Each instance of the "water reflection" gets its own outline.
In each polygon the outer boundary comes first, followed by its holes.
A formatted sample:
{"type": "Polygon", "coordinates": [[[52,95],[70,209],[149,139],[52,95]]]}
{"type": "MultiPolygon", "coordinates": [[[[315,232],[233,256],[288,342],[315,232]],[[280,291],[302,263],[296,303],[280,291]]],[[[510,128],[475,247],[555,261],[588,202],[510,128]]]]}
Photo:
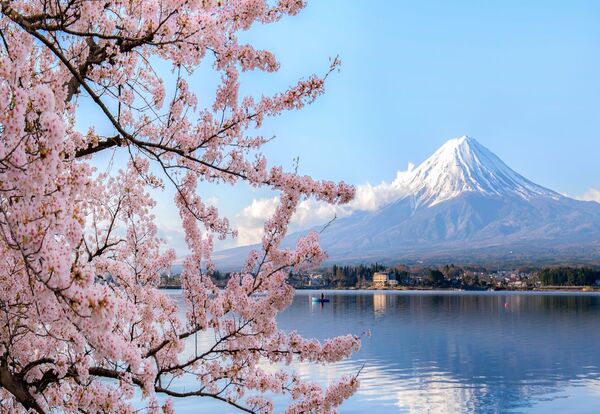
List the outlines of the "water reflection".
{"type": "MultiPolygon", "coordinates": [[[[436,292],[325,292],[331,302],[323,305],[312,302],[312,296],[320,296],[320,292],[299,291],[291,307],[279,317],[280,326],[287,330],[297,330],[305,336],[322,339],[341,334],[371,331],[373,336],[363,338],[363,349],[349,360],[330,366],[294,365],[302,376],[324,383],[330,382],[344,374],[356,373],[363,365],[360,391],[341,407],[342,413],[486,413],[600,413],[600,352],[596,349],[600,339],[600,294],[563,294],[436,292]]],[[[230,408],[211,401],[186,400],[175,402],[179,413],[192,413],[201,409],[205,412],[234,413],[230,408]]],[[[201,349],[211,346],[213,337],[199,336],[197,345],[201,349]]],[[[276,412],[281,412],[286,402],[276,399],[276,412]]],[[[188,352],[193,353],[196,340],[188,342],[188,352]]],[[[176,386],[185,389],[193,385],[184,381],[176,386]]]]}
{"type": "Polygon", "coordinates": [[[359,334],[370,329],[373,337],[363,339],[363,349],[350,360],[331,367],[297,366],[304,375],[324,381],[331,380],[341,374],[355,372],[364,364],[361,390],[342,409],[343,413],[369,410],[373,413],[402,412],[556,412],[568,406],[570,412],[600,412],[600,354],[596,349],[600,339],[600,296],[586,294],[417,293],[393,292],[327,292],[331,302],[322,307],[310,305],[310,292],[299,292],[291,308],[281,315],[279,321],[283,329],[296,329],[306,336],[321,338],[351,332],[359,334]]]}
{"type": "Polygon", "coordinates": [[[386,306],[387,296],[389,296],[382,293],[376,293],[374,294],[373,295],[373,309],[375,314],[384,314],[386,309],[386,306]]]}

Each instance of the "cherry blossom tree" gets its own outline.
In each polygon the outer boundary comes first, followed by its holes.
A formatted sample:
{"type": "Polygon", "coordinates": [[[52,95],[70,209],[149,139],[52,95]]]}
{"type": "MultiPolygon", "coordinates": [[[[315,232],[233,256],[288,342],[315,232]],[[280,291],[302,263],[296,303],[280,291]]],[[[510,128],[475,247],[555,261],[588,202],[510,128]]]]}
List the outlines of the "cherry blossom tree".
{"type": "Polygon", "coordinates": [[[357,376],[344,377],[326,387],[302,380],[289,366],[293,360],[322,364],[341,360],[359,348],[359,338],[349,335],[321,342],[278,329],[275,316],[290,304],[295,293],[285,280],[290,269],[317,265],[324,257],[316,233],[308,234],[293,250],[280,247],[291,217],[300,200],[310,197],[332,203],[347,203],[355,190],[342,182],[317,181],[279,167],[269,167],[260,149],[269,140],[260,134],[264,119],[311,104],[323,91],[325,79],[340,64],[336,58],[322,75],[304,78],[283,92],[269,96],[240,96],[240,74],[245,71],[277,71],[278,63],[272,53],[238,41],[239,34],[256,24],[270,24],[305,7],[301,0],[0,0],[0,351],[0,408],[1,412],[134,413],[132,401],[142,401],[145,412],[173,412],[173,401],[179,398],[212,399],[246,412],[273,412],[273,396],[282,395],[289,413],[332,412],[358,388],[357,376]],[[261,249],[250,254],[243,269],[232,276],[223,290],[211,282],[213,239],[235,236],[227,220],[197,192],[200,182],[231,184],[241,182],[278,191],[281,199],[276,213],[265,224],[261,249]],[[161,273],[169,270],[176,254],[158,238],[150,192],[171,185],[189,249],[182,273],[185,316],[171,297],[158,289],[161,273]],[[187,83],[202,62],[209,62],[221,79],[209,105],[202,105],[187,83]],[[83,131],[74,127],[82,99],[90,100],[113,132],[101,135],[93,128],[83,131]],[[93,155],[107,151],[123,153],[128,160],[121,170],[101,173],[90,166],[93,155]],[[193,346],[195,336],[209,332],[210,346],[193,346]],[[195,384],[184,391],[174,386],[183,377],[195,384]],[[171,66],[171,76],[160,76],[156,64],[171,66]]]}

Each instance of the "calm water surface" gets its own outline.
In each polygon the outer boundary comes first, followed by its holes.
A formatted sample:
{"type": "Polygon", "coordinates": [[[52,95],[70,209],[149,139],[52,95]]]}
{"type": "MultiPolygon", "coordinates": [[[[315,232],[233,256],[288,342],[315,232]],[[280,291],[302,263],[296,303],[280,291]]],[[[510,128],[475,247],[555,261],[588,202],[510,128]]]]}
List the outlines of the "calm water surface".
{"type": "MultiPolygon", "coordinates": [[[[299,291],[291,307],[278,317],[283,330],[296,330],[305,336],[322,339],[348,333],[358,334],[370,330],[371,337],[363,337],[363,348],[349,360],[325,367],[299,364],[295,366],[303,376],[325,383],[341,375],[361,371],[361,389],[340,408],[342,413],[531,413],[600,413],[600,295],[580,293],[416,292],[324,292],[332,302],[322,305],[312,303],[311,296],[318,296],[321,292],[299,291]]],[[[198,412],[204,401],[178,403],[185,412],[198,412]]],[[[219,412],[229,412],[222,406],[219,412]]]]}

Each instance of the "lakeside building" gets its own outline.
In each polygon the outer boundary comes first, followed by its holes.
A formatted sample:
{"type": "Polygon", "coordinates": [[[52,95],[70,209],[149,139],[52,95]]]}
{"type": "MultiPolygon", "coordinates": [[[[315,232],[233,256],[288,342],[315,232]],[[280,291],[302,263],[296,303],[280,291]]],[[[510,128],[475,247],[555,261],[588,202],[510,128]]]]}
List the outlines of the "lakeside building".
{"type": "Polygon", "coordinates": [[[313,287],[322,287],[325,285],[324,280],[322,274],[311,274],[308,279],[308,286],[313,287]]]}
{"type": "Polygon", "coordinates": [[[382,288],[387,286],[390,278],[388,273],[381,272],[377,272],[373,274],[373,287],[377,287],[382,288]]]}

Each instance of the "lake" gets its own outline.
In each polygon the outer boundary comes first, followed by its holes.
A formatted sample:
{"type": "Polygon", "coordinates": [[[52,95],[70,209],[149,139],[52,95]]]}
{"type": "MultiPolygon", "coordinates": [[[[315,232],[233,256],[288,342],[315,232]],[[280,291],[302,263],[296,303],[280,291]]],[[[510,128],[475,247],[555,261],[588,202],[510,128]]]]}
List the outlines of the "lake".
{"type": "MultiPolygon", "coordinates": [[[[322,339],[348,333],[360,334],[370,330],[371,336],[364,336],[362,349],[350,359],[334,365],[324,366],[294,365],[303,376],[325,383],[343,374],[360,372],[361,386],[358,392],[340,408],[341,413],[494,413],[600,413],[600,295],[592,293],[478,292],[324,291],[331,302],[323,305],[312,303],[311,296],[320,295],[320,291],[298,291],[292,306],[279,316],[279,324],[285,330],[296,330],[305,336],[322,339]]],[[[175,404],[186,413],[205,406],[203,399],[175,404]]],[[[231,412],[222,406],[219,412],[231,412]]]]}

